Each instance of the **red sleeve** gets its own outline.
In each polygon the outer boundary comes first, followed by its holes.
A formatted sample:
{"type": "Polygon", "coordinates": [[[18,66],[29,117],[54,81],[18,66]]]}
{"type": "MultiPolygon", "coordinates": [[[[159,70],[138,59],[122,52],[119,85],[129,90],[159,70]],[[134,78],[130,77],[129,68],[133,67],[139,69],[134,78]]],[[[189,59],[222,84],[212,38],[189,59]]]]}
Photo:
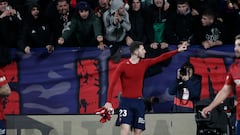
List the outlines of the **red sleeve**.
{"type": "Polygon", "coordinates": [[[225,82],[226,85],[233,85],[234,84],[233,79],[231,72],[232,72],[233,65],[231,65],[227,74],[225,82]]]}
{"type": "Polygon", "coordinates": [[[166,60],[174,55],[176,55],[178,52],[177,48],[176,50],[171,51],[164,53],[157,57],[150,59],[149,60],[149,66],[153,65],[162,61],[166,60]]]}
{"type": "Polygon", "coordinates": [[[120,78],[121,72],[121,63],[116,69],[113,75],[113,77],[110,82],[108,89],[107,102],[110,102],[111,103],[112,96],[114,91],[113,92],[114,88],[114,87],[117,83],[119,78],[120,78]]]}

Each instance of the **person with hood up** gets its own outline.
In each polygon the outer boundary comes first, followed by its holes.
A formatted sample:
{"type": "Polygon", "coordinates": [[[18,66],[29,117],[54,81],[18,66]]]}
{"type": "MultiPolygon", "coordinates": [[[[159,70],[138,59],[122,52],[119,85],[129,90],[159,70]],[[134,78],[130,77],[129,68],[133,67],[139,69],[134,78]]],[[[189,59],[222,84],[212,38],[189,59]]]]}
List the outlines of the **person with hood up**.
{"type": "Polygon", "coordinates": [[[41,12],[40,7],[38,4],[32,4],[30,7],[28,12],[27,13],[25,20],[23,24],[23,27],[20,34],[20,38],[18,42],[18,44],[19,48],[27,54],[31,53],[31,48],[40,48],[45,47],[50,54],[54,49],[54,47],[55,46],[51,45],[50,40],[51,32],[49,26],[44,19],[41,12]]]}
{"type": "Polygon", "coordinates": [[[80,1],[77,5],[76,11],[77,9],[77,14],[74,15],[71,20],[71,24],[69,29],[64,31],[62,35],[63,36],[58,39],[58,44],[63,45],[65,40],[67,40],[71,36],[75,36],[77,40],[79,46],[86,47],[94,46],[98,45],[98,48],[100,48],[104,46],[103,41],[101,22],[99,18],[96,16],[94,14],[89,4],[85,1],[80,1]]]}
{"type": "Polygon", "coordinates": [[[131,28],[131,24],[129,20],[129,15],[125,8],[124,3],[122,0],[112,0],[110,8],[103,14],[103,19],[105,32],[106,44],[110,47],[111,57],[113,61],[114,62],[118,63],[119,62],[121,57],[120,50],[120,46],[126,44],[125,40],[126,36],[126,32],[130,30],[131,28]]]}

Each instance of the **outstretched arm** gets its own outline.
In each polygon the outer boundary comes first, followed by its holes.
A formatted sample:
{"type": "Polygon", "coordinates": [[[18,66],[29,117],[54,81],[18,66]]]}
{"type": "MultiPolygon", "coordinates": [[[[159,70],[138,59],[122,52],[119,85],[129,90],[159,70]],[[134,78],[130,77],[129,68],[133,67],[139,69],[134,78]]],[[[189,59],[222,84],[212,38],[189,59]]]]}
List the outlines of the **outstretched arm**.
{"type": "Polygon", "coordinates": [[[187,50],[187,44],[182,44],[184,45],[179,46],[179,48],[175,50],[168,52],[164,53],[157,57],[150,60],[149,65],[150,66],[160,62],[168,59],[174,55],[175,55],[179,52],[183,52],[183,51],[187,50]]]}
{"type": "Polygon", "coordinates": [[[222,103],[228,96],[231,92],[231,87],[232,89],[231,85],[228,85],[226,83],[216,96],[210,105],[209,105],[202,110],[201,113],[204,118],[206,118],[208,113],[212,111],[215,107],[222,103]]]}

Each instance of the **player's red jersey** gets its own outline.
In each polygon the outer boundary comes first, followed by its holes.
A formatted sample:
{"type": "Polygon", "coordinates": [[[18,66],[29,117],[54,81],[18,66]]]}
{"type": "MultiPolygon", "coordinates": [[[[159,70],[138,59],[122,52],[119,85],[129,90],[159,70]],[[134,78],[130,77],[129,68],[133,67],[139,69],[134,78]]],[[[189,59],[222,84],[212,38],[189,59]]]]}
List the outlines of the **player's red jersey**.
{"type": "Polygon", "coordinates": [[[236,59],[235,63],[232,64],[229,69],[226,79],[225,84],[233,86],[231,87],[234,88],[235,86],[236,90],[237,103],[238,101],[236,109],[237,113],[236,111],[237,116],[237,120],[240,120],[240,59],[236,59]]]}
{"type": "Polygon", "coordinates": [[[147,59],[141,59],[137,64],[133,64],[128,60],[122,61],[116,69],[114,73],[114,77],[113,77],[109,86],[108,92],[108,96],[107,101],[110,102],[111,102],[113,90],[113,88],[117,82],[120,76],[120,80],[122,85],[122,97],[129,98],[137,98],[142,97],[142,92],[144,75],[147,68],[157,63],[165,60],[171,57],[177,53],[179,51],[175,50],[163,54],[155,58],[147,59]]]}
{"type": "MultiPolygon", "coordinates": [[[[4,73],[4,70],[3,72],[1,68],[0,70],[0,87],[8,83],[7,79],[4,73]]],[[[2,101],[3,99],[4,98],[0,97],[0,120],[1,120],[5,119],[5,115],[4,114],[2,101]]]]}

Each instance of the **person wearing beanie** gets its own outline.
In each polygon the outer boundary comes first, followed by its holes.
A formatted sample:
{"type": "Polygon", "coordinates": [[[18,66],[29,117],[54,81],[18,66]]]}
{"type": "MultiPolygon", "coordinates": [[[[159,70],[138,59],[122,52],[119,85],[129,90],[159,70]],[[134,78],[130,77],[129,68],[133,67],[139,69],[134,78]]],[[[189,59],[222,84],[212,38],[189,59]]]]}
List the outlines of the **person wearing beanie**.
{"type": "Polygon", "coordinates": [[[118,63],[119,62],[121,57],[120,50],[120,46],[126,44],[125,39],[126,41],[126,32],[130,30],[131,28],[131,24],[129,20],[129,15],[127,11],[125,9],[124,2],[121,0],[112,0],[110,8],[103,14],[103,19],[105,32],[106,44],[110,47],[111,57],[113,61],[114,62],[118,63]]]}
{"type": "Polygon", "coordinates": [[[78,11],[77,12],[73,17],[71,20],[71,24],[69,29],[65,30],[62,35],[63,36],[59,38],[58,43],[58,44],[62,45],[64,42],[66,40],[73,35],[76,37],[78,44],[78,46],[87,47],[92,46],[97,46],[101,49],[102,46],[104,46],[103,42],[102,29],[102,25],[100,20],[93,12],[89,4],[85,1],[80,1],[77,5],[76,10],[78,11]]]}

